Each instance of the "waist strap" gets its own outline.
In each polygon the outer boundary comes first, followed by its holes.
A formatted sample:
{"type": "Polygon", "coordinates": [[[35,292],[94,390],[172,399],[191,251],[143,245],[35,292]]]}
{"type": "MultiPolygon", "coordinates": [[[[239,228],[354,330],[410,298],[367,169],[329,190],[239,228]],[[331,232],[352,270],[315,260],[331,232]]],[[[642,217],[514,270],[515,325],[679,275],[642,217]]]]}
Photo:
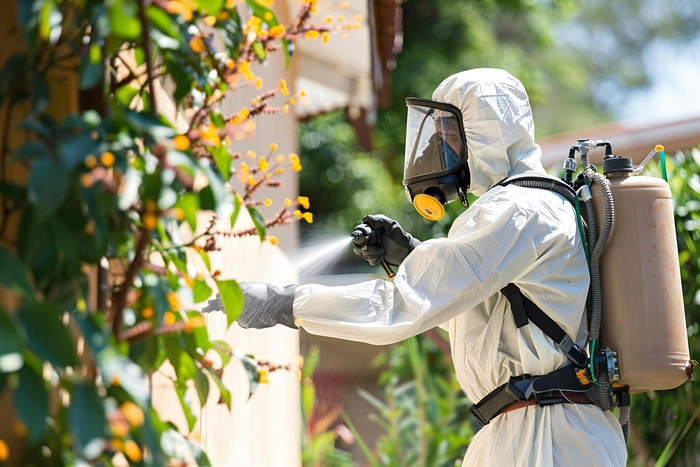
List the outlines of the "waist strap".
{"type": "Polygon", "coordinates": [[[563,403],[592,404],[592,400],[585,393],[592,388],[592,382],[582,374],[580,369],[571,364],[565,367],[542,376],[535,376],[525,375],[514,377],[508,382],[498,387],[477,403],[471,406],[470,409],[477,419],[484,425],[500,414],[519,408],[537,404],[541,406],[563,403]]]}

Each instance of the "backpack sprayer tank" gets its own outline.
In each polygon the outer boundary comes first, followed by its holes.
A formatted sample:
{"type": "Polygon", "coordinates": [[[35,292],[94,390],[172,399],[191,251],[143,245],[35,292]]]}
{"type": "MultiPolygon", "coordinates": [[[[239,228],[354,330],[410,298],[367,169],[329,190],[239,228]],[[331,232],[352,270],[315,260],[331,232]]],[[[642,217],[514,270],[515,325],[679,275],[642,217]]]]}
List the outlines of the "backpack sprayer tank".
{"type": "MultiPolygon", "coordinates": [[[[619,379],[616,383],[629,386],[630,394],[653,390],[673,389],[686,381],[692,372],[690,360],[672,198],[669,186],[666,180],[640,175],[646,161],[634,170],[631,158],[608,155],[603,162],[603,170],[614,201],[614,225],[600,262],[600,275],[602,283],[602,314],[601,337],[607,346],[617,352],[619,379]]],[[[597,225],[602,226],[605,213],[603,190],[599,182],[590,185],[597,225]]]]}

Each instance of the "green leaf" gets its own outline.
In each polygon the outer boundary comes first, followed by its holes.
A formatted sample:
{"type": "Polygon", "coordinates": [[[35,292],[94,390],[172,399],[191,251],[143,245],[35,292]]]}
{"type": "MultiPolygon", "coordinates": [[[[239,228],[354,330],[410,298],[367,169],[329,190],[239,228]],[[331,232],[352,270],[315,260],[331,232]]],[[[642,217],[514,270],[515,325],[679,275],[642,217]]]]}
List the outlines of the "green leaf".
{"type": "Polygon", "coordinates": [[[123,106],[128,107],[137,95],[139,91],[138,89],[127,84],[123,85],[116,90],[115,95],[118,100],[123,106]]]}
{"type": "Polygon", "coordinates": [[[216,128],[223,129],[226,124],[226,122],[224,118],[220,112],[211,112],[209,116],[211,120],[211,121],[216,128]]]}
{"type": "Polygon", "coordinates": [[[231,409],[231,395],[230,390],[227,389],[221,380],[216,371],[208,367],[204,367],[209,374],[209,375],[215,383],[218,388],[220,392],[220,400],[226,405],[229,410],[231,409]]]}
{"type": "Polygon", "coordinates": [[[112,34],[124,39],[131,40],[138,39],[141,34],[141,23],[138,18],[135,2],[120,0],[115,0],[109,9],[110,22],[112,30],[112,34]]]}
{"type": "Polygon", "coordinates": [[[208,271],[211,271],[211,264],[209,256],[207,252],[203,250],[199,250],[198,252],[204,263],[208,271]]]}
{"type": "Polygon", "coordinates": [[[14,403],[18,417],[27,428],[29,441],[33,444],[41,440],[46,430],[46,418],[48,414],[49,402],[48,394],[42,377],[36,373],[27,364],[19,371],[19,384],[14,393],[14,403]]]}
{"type": "Polygon", "coordinates": [[[175,381],[175,386],[176,392],[186,420],[188,425],[188,431],[192,431],[196,422],[197,418],[194,414],[191,406],[187,397],[187,385],[183,383],[179,381],[175,381]]]}
{"type": "Polygon", "coordinates": [[[19,309],[18,316],[26,331],[28,340],[28,348],[40,358],[49,362],[53,365],[60,368],[76,365],[78,361],[75,353],[75,346],[67,328],[63,323],[61,319],[63,312],[60,308],[50,303],[26,303],[19,309]]]}
{"type": "Polygon", "coordinates": [[[57,5],[55,0],[44,0],[40,13],[39,22],[39,31],[41,38],[47,41],[53,46],[61,36],[63,16],[57,5]]]}
{"type": "Polygon", "coordinates": [[[104,64],[102,60],[102,50],[98,44],[91,44],[87,52],[82,55],[80,64],[79,75],[79,87],[81,90],[94,88],[104,80],[104,64]]]}
{"type": "Polygon", "coordinates": [[[22,342],[23,340],[17,325],[12,317],[4,310],[0,306],[0,373],[8,373],[17,371],[23,366],[23,358],[21,352],[22,342]]]}
{"type": "Polygon", "coordinates": [[[227,316],[227,320],[229,327],[238,318],[243,309],[243,294],[241,288],[235,280],[226,280],[224,281],[217,281],[217,286],[221,297],[221,301],[227,316]]]}
{"type": "Polygon", "coordinates": [[[193,299],[195,303],[201,302],[205,300],[211,296],[212,292],[211,288],[208,286],[204,280],[195,279],[193,289],[193,299]]]}
{"type": "Polygon", "coordinates": [[[98,145],[87,133],[84,132],[62,143],[59,150],[59,157],[65,168],[68,171],[72,170],[75,166],[84,162],[87,156],[91,154],[99,157],[98,151],[100,153],[98,145]]]}
{"type": "Polygon", "coordinates": [[[240,199],[238,196],[234,196],[233,199],[234,210],[233,211],[230,218],[230,225],[232,229],[234,227],[241,209],[241,204],[240,199]]]}
{"type": "Polygon", "coordinates": [[[186,353],[180,344],[178,336],[168,335],[164,340],[166,347],[166,351],[168,358],[174,369],[177,376],[177,380],[183,383],[188,380],[194,378],[196,371],[196,367],[192,357],[186,353]]]}
{"type": "Polygon", "coordinates": [[[183,210],[185,219],[193,233],[196,229],[196,216],[200,206],[200,199],[198,195],[194,193],[186,193],[180,197],[174,206],[183,210]]]}
{"type": "Polygon", "coordinates": [[[254,51],[256,55],[261,61],[265,59],[267,55],[267,53],[262,43],[258,41],[257,41],[252,44],[253,51],[254,51]]]}
{"type": "Polygon", "coordinates": [[[106,436],[105,429],[107,422],[102,401],[97,393],[97,389],[94,385],[78,382],[73,387],[70,407],[68,407],[68,419],[75,451],[81,454],[85,459],[96,459],[102,452],[106,436]]]}
{"type": "Polygon", "coordinates": [[[197,370],[194,380],[195,387],[198,395],[201,407],[205,405],[207,401],[210,388],[209,381],[207,376],[202,370],[198,369],[197,370]]]}
{"type": "Polygon", "coordinates": [[[231,174],[231,165],[232,157],[229,152],[227,147],[223,145],[218,145],[220,146],[210,148],[210,150],[218,168],[220,173],[224,180],[228,180],[231,174]]]}
{"type": "Polygon", "coordinates": [[[224,0],[199,0],[199,6],[201,10],[207,14],[216,16],[221,10],[224,4],[224,0]]]}
{"type": "Polygon", "coordinates": [[[38,140],[31,140],[26,143],[13,152],[12,159],[19,162],[31,161],[35,159],[48,157],[51,153],[47,145],[38,140]]]}
{"type": "Polygon", "coordinates": [[[45,158],[38,160],[31,166],[28,183],[28,199],[34,206],[34,212],[38,221],[42,220],[54,213],[63,202],[67,193],[68,183],[68,177],[62,165],[58,160],[45,158]]]}
{"type": "Polygon", "coordinates": [[[146,16],[153,26],[166,35],[179,41],[181,37],[179,29],[176,23],[172,17],[162,9],[151,5],[146,8],[146,16]]]}
{"type": "Polygon", "coordinates": [[[125,356],[119,354],[112,348],[107,348],[97,356],[97,361],[105,381],[119,381],[119,385],[132,397],[134,401],[142,407],[146,407],[150,398],[150,388],[147,376],[143,369],[138,365],[125,356]]]}
{"type": "Polygon", "coordinates": [[[49,104],[50,92],[45,76],[35,72],[32,76],[31,96],[32,106],[32,111],[36,114],[40,114],[44,112],[49,104]]]}
{"type": "Polygon", "coordinates": [[[15,293],[27,297],[32,297],[32,289],[27,278],[27,271],[24,265],[18,258],[0,244],[0,284],[15,293]]]}
{"type": "Polygon", "coordinates": [[[266,223],[264,218],[260,212],[256,209],[252,207],[247,207],[248,211],[254,224],[256,230],[261,240],[265,240],[266,230],[266,223]]]}
{"type": "Polygon", "coordinates": [[[149,336],[145,338],[132,343],[129,347],[129,358],[141,367],[144,371],[149,373],[156,370],[156,363],[158,359],[160,349],[159,346],[159,336],[149,336]]]}
{"type": "Polygon", "coordinates": [[[249,391],[248,400],[258,387],[260,383],[260,374],[258,370],[258,365],[255,360],[239,351],[238,351],[233,354],[240,361],[247,373],[249,382],[249,391]]]}

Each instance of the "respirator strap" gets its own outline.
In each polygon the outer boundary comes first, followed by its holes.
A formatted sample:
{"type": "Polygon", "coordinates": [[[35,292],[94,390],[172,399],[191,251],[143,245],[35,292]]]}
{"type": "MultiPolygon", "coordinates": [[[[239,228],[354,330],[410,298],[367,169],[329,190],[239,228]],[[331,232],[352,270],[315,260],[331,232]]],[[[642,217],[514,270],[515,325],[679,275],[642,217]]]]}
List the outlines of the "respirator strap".
{"type": "Polygon", "coordinates": [[[586,362],[586,358],[580,348],[566,333],[562,328],[543,311],[523,294],[521,290],[514,284],[510,283],[500,290],[510,304],[516,326],[520,328],[526,325],[531,321],[558,345],[572,363],[581,366],[585,366],[586,362]]]}

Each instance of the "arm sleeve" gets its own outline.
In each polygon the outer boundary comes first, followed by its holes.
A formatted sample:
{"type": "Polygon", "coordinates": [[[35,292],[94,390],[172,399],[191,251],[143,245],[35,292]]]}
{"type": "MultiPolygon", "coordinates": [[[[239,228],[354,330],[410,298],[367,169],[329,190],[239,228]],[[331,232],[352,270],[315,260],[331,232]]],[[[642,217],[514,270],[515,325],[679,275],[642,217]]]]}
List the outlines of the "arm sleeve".
{"type": "Polygon", "coordinates": [[[439,325],[479,304],[530,269],[537,258],[537,253],[530,231],[536,218],[517,207],[514,203],[508,203],[505,209],[500,205],[490,209],[482,207],[472,214],[469,221],[451,238],[430,240],[422,243],[400,265],[393,282],[381,279],[345,286],[334,287],[315,285],[300,285],[295,292],[294,313],[298,324],[310,333],[380,345],[394,343],[425,331],[439,325]]]}

